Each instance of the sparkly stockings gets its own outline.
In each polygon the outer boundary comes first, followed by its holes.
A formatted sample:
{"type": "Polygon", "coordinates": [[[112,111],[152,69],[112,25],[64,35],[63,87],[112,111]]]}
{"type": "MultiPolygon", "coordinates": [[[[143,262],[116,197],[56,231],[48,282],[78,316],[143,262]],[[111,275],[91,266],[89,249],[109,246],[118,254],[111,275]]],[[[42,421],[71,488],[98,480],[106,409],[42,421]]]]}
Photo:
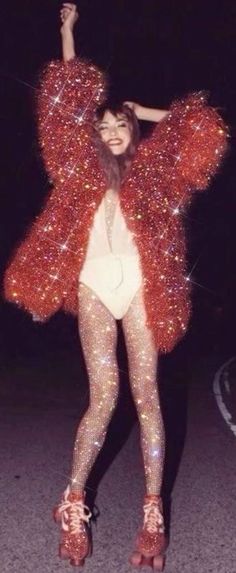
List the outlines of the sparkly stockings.
{"type": "Polygon", "coordinates": [[[158,354],[152,338],[151,332],[146,325],[146,316],[142,293],[140,288],[132,302],[122,322],[128,356],[129,372],[129,378],[133,397],[139,419],[141,434],[141,443],[144,465],[147,494],[160,494],[164,459],[165,439],[163,423],[160,405],[157,381],[157,362],[158,354]]]}
{"type": "MultiPolygon", "coordinates": [[[[72,472],[72,491],[80,492],[84,489],[89,473],[104,442],[108,425],[117,401],[119,385],[118,367],[116,356],[117,328],[115,319],[90,288],[80,282],[79,289],[79,331],[89,378],[90,390],[90,405],[78,428],[74,449],[72,472]]],[[[147,494],[159,494],[161,485],[164,455],[164,431],[156,380],[157,360],[157,351],[154,345],[150,331],[145,324],[145,312],[141,288],[136,294],[122,322],[128,356],[130,383],[133,397],[137,411],[141,430],[141,445],[143,454],[147,494]]]]}

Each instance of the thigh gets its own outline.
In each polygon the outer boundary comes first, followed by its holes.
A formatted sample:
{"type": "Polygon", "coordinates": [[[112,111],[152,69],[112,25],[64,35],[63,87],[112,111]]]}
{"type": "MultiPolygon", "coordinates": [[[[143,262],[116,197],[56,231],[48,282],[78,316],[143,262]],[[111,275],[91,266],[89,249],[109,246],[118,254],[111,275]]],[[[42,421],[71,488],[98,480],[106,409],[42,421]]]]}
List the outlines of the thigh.
{"type": "Polygon", "coordinates": [[[79,315],[78,319],[79,333],[86,364],[89,374],[96,372],[102,366],[107,366],[116,363],[117,326],[116,321],[110,312],[103,304],[92,290],[86,285],[79,283],[79,289],[78,293],[79,303],[79,315]]]}
{"type": "Polygon", "coordinates": [[[153,358],[157,359],[158,351],[155,345],[152,333],[147,324],[147,319],[143,295],[143,290],[141,286],[131,303],[127,312],[123,318],[122,323],[128,353],[131,353],[130,358],[134,358],[143,353],[149,354],[153,358]]]}
{"type": "Polygon", "coordinates": [[[142,401],[152,399],[157,395],[157,386],[156,381],[157,371],[158,351],[154,342],[151,330],[147,327],[145,307],[143,297],[142,288],[140,288],[136,294],[122,322],[128,356],[129,370],[129,375],[132,392],[136,402],[142,399],[142,401]]]}

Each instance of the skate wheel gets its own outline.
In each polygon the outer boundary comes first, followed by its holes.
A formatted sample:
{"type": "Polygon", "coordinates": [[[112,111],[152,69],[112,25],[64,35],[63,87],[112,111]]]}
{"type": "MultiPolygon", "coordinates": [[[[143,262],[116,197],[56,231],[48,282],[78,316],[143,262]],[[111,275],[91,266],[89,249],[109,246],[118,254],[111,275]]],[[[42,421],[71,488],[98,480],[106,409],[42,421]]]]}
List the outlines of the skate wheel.
{"type": "Polygon", "coordinates": [[[71,559],[70,562],[71,565],[75,567],[83,567],[85,563],[85,560],[84,559],[76,561],[77,560],[71,559]]]}
{"type": "Polygon", "coordinates": [[[57,508],[54,508],[53,511],[53,518],[55,522],[56,524],[57,522],[57,524],[61,522],[61,517],[57,510],[57,508]]]}
{"type": "Polygon", "coordinates": [[[130,560],[130,564],[135,567],[137,567],[141,566],[142,562],[142,554],[137,551],[136,551],[131,555],[130,560]]]}
{"type": "Polygon", "coordinates": [[[164,568],[165,560],[164,555],[156,555],[153,559],[153,570],[156,571],[162,572],[164,568]]]}
{"type": "Polygon", "coordinates": [[[59,557],[64,560],[69,558],[69,555],[66,549],[63,545],[60,545],[59,548],[59,557]]]}

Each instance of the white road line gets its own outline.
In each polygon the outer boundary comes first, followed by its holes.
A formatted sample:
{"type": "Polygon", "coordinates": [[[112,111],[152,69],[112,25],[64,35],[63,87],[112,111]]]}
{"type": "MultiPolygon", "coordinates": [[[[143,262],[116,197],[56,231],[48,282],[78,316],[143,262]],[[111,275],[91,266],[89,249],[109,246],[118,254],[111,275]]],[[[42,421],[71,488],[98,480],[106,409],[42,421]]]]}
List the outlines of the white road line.
{"type": "Polygon", "coordinates": [[[231,422],[232,416],[228,410],[223,400],[221,388],[221,380],[225,387],[227,393],[230,393],[229,384],[227,373],[227,370],[230,364],[236,361],[236,355],[232,358],[224,363],[216,373],[214,377],[213,384],[213,390],[218,407],[221,414],[226,423],[235,436],[236,438],[236,425],[231,422]]]}

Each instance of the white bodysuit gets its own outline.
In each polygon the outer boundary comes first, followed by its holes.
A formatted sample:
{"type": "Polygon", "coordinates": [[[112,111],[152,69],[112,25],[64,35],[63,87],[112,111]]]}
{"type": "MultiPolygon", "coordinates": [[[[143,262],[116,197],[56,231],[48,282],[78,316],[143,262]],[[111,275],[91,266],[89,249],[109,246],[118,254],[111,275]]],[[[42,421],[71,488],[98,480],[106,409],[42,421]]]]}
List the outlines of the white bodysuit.
{"type": "Polygon", "coordinates": [[[110,189],[106,193],[98,209],[95,214],[93,223],[90,234],[86,256],[84,263],[79,276],[79,282],[89,286],[116,319],[121,319],[125,315],[134,296],[142,283],[142,276],[138,250],[133,239],[133,235],[128,229],[120,207],[118,193],[110,189]]]}

